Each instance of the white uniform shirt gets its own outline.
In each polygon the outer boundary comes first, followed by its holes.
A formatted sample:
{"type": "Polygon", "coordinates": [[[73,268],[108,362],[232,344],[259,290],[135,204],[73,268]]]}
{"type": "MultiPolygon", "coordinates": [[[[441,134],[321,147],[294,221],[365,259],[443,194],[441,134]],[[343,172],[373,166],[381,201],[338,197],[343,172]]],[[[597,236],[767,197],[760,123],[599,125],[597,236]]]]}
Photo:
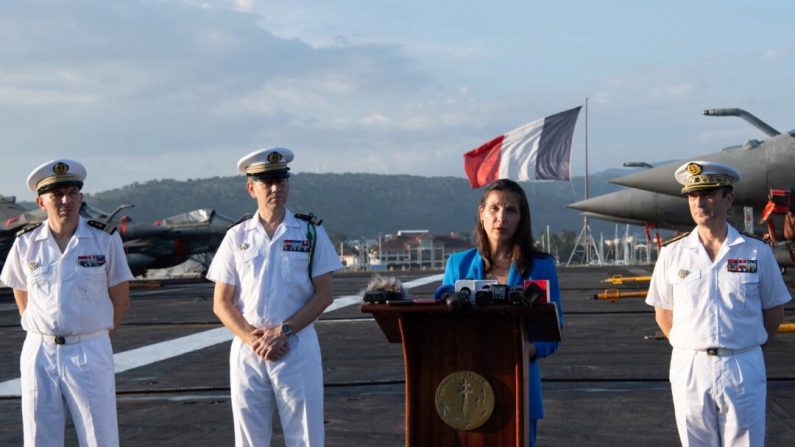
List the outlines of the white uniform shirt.
{"type": "Polygon", "coordinates": [[[670,344],[676,348],[699,350],[714,347],[741,349],[760,345],[766,342],[767,334],[763,324],[763,310],[787,303],[791,298],[771,249],[767,244],[754,238],[740,234],[729,224],[727,238],[712,263],[695,230],[686,236],[663,247],[655,267],[646,301],[648,305],[673,310],[673,322],[669,337],[670,344]]]}
{"type": "Polygon", "coordinates": [[[235,306],[249,323],[256,327],[277,325],[288,319],[302,308],[315,292],[308,274],[308,268],[311,246],[315,244],[312,272],[313,277],[337,270],[342,266],[324,228],[316,225],[316,241],[309,241],[307,235],[308,222],[296,218],[290,210],[285,210],[284,220],[277,228],[272,238],[268,236],[257,215],[229,229],[214,257],[207,275],[210,280],[236,286],[235,293],[235,306]]]}
{"type": "Polygon", "coordinates": [[[21,318],[22,327],[27,331],[45,335],[80,335],[113,328],[113,306],[107,289],[133,278],[126,261],[120,236],[116,232],[112,235],[90,226],[80,216],[76,230],[62,254],[51,234],[46,220],[37,228],[16,238],[0,276],[0,280],[11,288],[27,291],[27,307],[21,318]]]}

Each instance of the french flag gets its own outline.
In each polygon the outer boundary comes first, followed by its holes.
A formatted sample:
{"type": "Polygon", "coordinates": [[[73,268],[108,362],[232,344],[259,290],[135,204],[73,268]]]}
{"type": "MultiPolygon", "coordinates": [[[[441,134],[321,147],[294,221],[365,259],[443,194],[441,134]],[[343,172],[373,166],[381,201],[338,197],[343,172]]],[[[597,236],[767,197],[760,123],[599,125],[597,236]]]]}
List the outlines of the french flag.
{"type": "Polygon", "coordinates": [[[472,188],[477,188],[491,183],[501,178],[505,178],[518,181],[535,180],[570,180],[569,166],[570,152],[574,128],[581,106],[572,109],[531,122],[497,137],[479,147],[464,154],[466,173],[472,188]]]}

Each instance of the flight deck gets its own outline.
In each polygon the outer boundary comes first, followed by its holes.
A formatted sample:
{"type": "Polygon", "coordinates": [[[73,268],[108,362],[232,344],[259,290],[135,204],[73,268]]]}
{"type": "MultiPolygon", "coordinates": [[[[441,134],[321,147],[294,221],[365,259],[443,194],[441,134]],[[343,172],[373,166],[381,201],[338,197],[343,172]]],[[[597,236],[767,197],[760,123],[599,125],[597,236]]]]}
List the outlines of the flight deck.
{"type": "MultiPolygon", "coordinates": [[[[593,295],[611,287],[631,291],[645,290],[647,283],[639,282],[616,286],[602,281],[614,275],[649,276],[651,267],[559,267],[565,325],[561,347],[553,356],[541,360],[545,417],[538,425],[538,446],[593,446],[616,445],[670,446],[678,444],[668,379],[669,344],[659,336],[652,309],[635,296],[614,301],[593,300],[593,295]]],[[[131,290],[131,309],[113,343],[116,355],[119,426],[121,446],[223,446],[234,445],[228,381],[228,353],[231,337],[212,313],[213,283],[197,280],[138,281],[131,290]]],[[[334,276],[335,304],[316,323],[324,359],[326,446],[398,447],[404,445],[404,376],[401,344],[389,344],[371,315],[359,312],[359,292],[366,287],[371,273],[340,273],[334,276]]],[[[795,446],[795,333],[780,333],[766,351],[768,375],[767,446],[795,446]]],[[[24,336],[10,289],[0,289],[0,345],[4,354],[0,369],[0,446],[22,445],[20,401],[18,394],[19,356],[24,336]]],[[[429,298],[441,281],[440,271],[391,272],[407,286],[412,297],[429,298]]],[[[67,421],[66,446],[78,445],[71,423],[67,421]]],[[[795,303],[786,305],[786,321],[795,323],[795,303]]],[[[284,446],[277,422],[272,446],[284,446]]],[[[784,278],[793,293],[795,273],[786,273],[784,278]]]]}

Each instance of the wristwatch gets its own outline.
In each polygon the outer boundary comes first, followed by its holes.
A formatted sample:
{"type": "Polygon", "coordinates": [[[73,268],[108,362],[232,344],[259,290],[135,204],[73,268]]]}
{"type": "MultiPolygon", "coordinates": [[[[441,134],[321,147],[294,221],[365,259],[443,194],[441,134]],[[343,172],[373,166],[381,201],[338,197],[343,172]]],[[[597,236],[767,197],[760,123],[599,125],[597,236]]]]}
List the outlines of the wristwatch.
{"type": "Polygon", "coordinates": [[[292,334],[292,328],[290,324],[286,322],[283,322],[281,326],[281,334],[286,335],[288,336],[292,334]]]}

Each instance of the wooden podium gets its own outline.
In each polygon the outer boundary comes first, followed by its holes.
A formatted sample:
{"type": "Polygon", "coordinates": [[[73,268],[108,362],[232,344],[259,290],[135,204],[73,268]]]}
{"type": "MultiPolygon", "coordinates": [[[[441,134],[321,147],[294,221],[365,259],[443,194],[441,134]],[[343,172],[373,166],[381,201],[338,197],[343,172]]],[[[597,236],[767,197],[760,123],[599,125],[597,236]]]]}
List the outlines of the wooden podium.
{"type": "Polygon", "coordinates": [[[474,306],[466,312],[454,314],[443,304],[362,304],[361,312],[372,313],[389,342],[404,344],[406,447],[436,447],[453,446],[470,447],[527,446],[529,433],[529,395],[527,384],[528,364],[528,341],[560,341],[560,332],[555,304],[538,304],[531,307],[503,305],[474,306]]]}

